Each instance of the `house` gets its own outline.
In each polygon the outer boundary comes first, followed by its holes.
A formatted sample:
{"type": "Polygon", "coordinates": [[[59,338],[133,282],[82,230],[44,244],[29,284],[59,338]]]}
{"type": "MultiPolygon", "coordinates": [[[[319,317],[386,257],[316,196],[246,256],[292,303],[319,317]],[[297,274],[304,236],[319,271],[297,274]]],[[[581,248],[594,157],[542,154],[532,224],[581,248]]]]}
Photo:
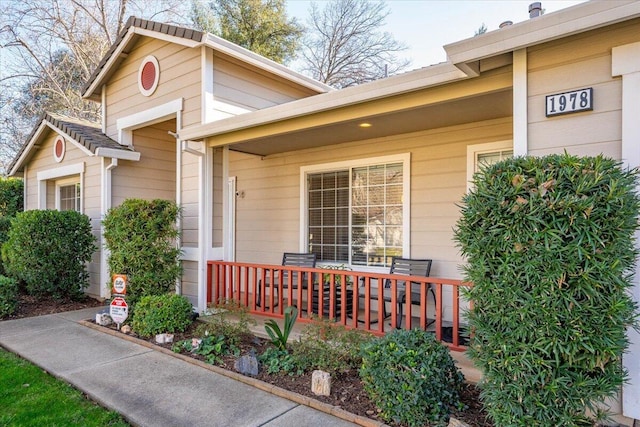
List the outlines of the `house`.
{"type": "MultiPolygon", "coordinates": [[[[25,178],[25,208],[78,209],[91,217],[96,237],[101,235],[101,219],[107,210],[129,197],[174,199],[184,208],[181,221],[184,274],[179,289],[202,311],[207,303],[207,260],[279,265],[283,252],[312,251],[325,263],[346,264],[361,272],[388,271],[388,260],[395,255],[434,259],[431,276],[459,279],[462,260],[454,242],[452,230],[459,215],[457,206],[478,163],[512,155],[540,155],[562,151],[582,155],[606,154],[633,168],[640,165],[640,1],[595,1],[582,4],[445,46],[449,61],[355,87],[335,90],[210,34],[132,18],[84,87],[84,97],[101,103],[103,121],[98,126],[46,113],[10,166],[10,174],[25,178]]],[[[640,419],[640,335],[631,330],[632,346],[623,360],[632,377],[624,387],[622,410],[627,417],[640,419]]],[[[88,292],[99,297],[109,297],[105,251],[97,253],[90,268],[92,284],[88,292]]],[[[640,301],[640,284],[634,294],[640,301]]]]}

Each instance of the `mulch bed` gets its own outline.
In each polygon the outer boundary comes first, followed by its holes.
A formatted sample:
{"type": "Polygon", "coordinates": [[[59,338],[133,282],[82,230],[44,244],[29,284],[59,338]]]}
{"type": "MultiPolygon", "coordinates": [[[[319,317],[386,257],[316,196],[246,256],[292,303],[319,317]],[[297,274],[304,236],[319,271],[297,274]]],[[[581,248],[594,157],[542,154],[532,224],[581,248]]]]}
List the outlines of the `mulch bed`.
{"type": "MultiPolygon", "coordinates": [[[[364,390],[357,371],[349,371],[332,378],[332,396],[316,396],[311,391],[311,373],[298,376],[282,374],[278,375],[270,375],[263,371],[256,377],[262,381],[343,409],[349,412],[381,421],[377,416],[378,411],[364,390]]],[[[27,295],[21,295],[18,311],[13,315],[1,320],[6,320],[37,316],[92,307],[104,307],[105,303],[89,298],[80,301],[44,299],[36,299],[27,295]]],[[[474,427],[492,427],[493,425],[488,419],[479,400],[479,391],[473,384],[466,384],[461,394],[461,399],[468,409],[460,412],[454,412],[452,416],[474,427]]],[[[260,338],[254,338],[243,343],[241,347],[244,355],[254,348],[258,355],[269,345],[268,341],[260,338]]],[[[233,371],[235,358],[231,356],[225,358],[219,366],[225,369],[233,371]]],[[[175,334],[174,342],[191,338],[195,325],[183,334],[175,334]]],[[[149,339],[156,345],[171,349],[172,344],[156,344],[154,339],[149,339]]],[[[192,357],[203,360],[201,356],[185,353],[192,357]]],[[[116,326],[110,326],[113,330],[116,326]]]]}

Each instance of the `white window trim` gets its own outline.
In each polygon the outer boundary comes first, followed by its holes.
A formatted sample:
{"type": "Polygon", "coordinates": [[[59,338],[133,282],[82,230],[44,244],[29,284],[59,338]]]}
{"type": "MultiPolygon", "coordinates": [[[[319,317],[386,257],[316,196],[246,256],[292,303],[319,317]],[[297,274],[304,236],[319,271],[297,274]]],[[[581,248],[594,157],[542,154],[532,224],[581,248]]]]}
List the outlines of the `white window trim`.
{"type": "MultiPolygon", "coordinates": [[[[47,203],[47,181],[66,177],[70,177],[75,175],[79,175],[80,189],[80,212],[84,212],[84,181],[85,163],[82,162],[57,168],[40,171],[37,173],[38,189],[38,209],[46,209],[47,203]]],[[[74,180],[78,183],[78,178],[74,180]]]]}
{"type": "Polygon", "coordinates": [[[57,180],[55,182],[55,209],[60,211],[61,207],[60,191],[61,187],[73,185],[80,184],[80,196],[79,194],[80,202],[80,211],[78,212],[83,212],[82,194],[82,187],[81,180],[79,176],[57,180]]]}
{"type": "Polygon", "coordinates": [[[118,142],[122,145],[133,146],[133,130],[161,122],[179,115],[183,108],[183,98],[178,98],[171,101],[134,114],[117,119],[116,124],[118,131],[118,142]]]}
{"type": "Polygon", "coordinates": [[[472,180],[475,172],[476,160],[478,155],[493,152],[514,149],[513,141],[509,140],[503,140],[488,143],[469,145],[467,147],[467,165],[466,170],[467,180],[466,178],[467,186],[467,192],[472,188],[472,180]]]}
{"type": "MultiPolygon", "coordinates": [[[[410,200],[411,162],[411,153],[404,153],[402,154],[358,159],[313,165],[303,166],[300,169],[300,239],[299,248],[300,252],[308,252],[307,230],[308,226],[307,216],[308,204],[307,175],[311,173],[327,172],[331,171],[349,169],[366,166],[401,162],[403,165],[403,257],[410,257],[410,218],[411,198],[410,200]]],[[[359,271],[388,271],[388,267],[383,268],[379,267],[355,266],[359,271]]],[[[321,263],[324,265],[332,263],[321,263]]]]}

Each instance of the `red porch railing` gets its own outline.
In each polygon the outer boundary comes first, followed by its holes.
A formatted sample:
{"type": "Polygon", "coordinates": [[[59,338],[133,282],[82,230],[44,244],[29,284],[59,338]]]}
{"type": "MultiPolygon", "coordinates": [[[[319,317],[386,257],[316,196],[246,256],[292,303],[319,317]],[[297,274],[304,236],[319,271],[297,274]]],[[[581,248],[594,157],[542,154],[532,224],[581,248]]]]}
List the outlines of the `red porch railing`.
{"type": "Polygon", "coordinates": [[[207,268],[207,303],[233,300],[248,308],[251,314],[282,318],[285,306],[292,305],[298,307],[298,321],[308,322],[317,317],[332,319],[348,328],[362,329],[378,335],[383,335],[394,327],[398,317],[399,303],[404,304],[405,315],[401,324],[403,328],[419,327],[434,332],[437,339],[446,343],[453,350],[465,350],[466,339],[463,333],[460,293],[460,288],[470,285],[459,280],[438,278],[385,274],[315,268],[217,261],[209,261],[207,268]],[[404,292],[404,299],[400,299],[399,283],[411,284],[413,295],[419,294],[420,301],[411,302],[411,292],[404,292]],[[385,283],[389,284],[388,302],[384,300],[382,292],[378,293],[378,286],[383,287],[385,283]],[[429,285],[433,286],[435,294],[435,304],[428,304],[429,285]],[[385,311],[380,308],[383,303],[387,304],[385,311]],[[384,317],[384,311],[391,316],[384,317]]]}

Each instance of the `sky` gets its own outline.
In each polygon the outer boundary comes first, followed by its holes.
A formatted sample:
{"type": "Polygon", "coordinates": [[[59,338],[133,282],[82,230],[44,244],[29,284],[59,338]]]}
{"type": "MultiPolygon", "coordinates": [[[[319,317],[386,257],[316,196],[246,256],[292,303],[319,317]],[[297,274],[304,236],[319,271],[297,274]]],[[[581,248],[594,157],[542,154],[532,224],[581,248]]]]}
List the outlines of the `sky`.
{"type": "MultiPolygon", "coordinates": [[[[386,0],[391,13],[387,18],[387,24],[384,30],[393,34],[396,40],[403,42],[410,47],[402,56],[412,59],[410,70],[446,61],[446,56],[443,45],[472,37],[477,29],[484,23],[490,31],[498,29],[499,24],[508,20],[517,23],[529,19],[528,7],[533,0],[518,1],[500,0],[488,1],[473,0],[386,0]]],[[[305,23],[311,1],[303,0],[287,0],[287,11],[289,15],[298,19],[301,23],[305,23]]],[[[546,14],[584,2],[584,0],[577,1],[561,0],[542,0],[542,6],[546,14]]],[[[329,0],[316,0],[315,2],[321,7],[329,0]]]]}

